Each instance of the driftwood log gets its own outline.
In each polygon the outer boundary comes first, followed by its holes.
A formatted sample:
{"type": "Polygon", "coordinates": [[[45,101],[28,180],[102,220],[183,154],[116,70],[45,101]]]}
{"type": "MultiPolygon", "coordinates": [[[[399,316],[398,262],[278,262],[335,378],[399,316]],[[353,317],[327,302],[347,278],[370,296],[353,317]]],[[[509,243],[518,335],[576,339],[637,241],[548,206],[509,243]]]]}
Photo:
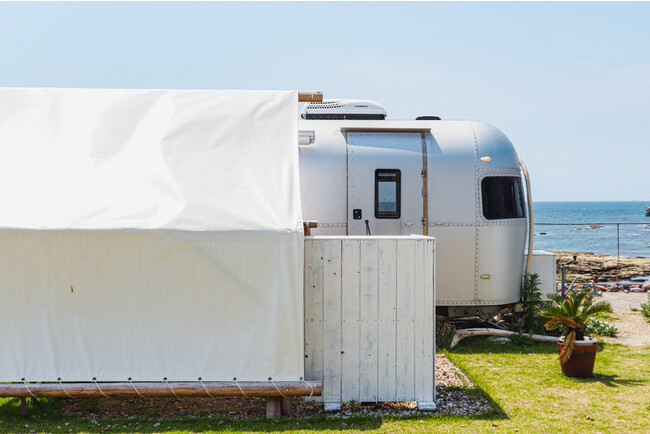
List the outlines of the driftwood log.
{"type": "Polygon", "coordinates": [[[138,397],[189,397],[208,396],[231,397],[243,396],[252,397],[278,397],[320,396],[322,392],[322,382],[287,381],[261,382],[208,381],[204,382],[126,382],[42,383],[25,383],[0,384],[0,397],[35,398],[67,398],[121,397],[125,398],[138,397]]]}
{"type": "MultiPolygon", "coordinates": [[[[484,335],[502,337],[508,337],[519,334],[516,332],[504,330],[488,328],[471,328],[465,329],[457,330],[449,347],[452,348],[458,344],[463,339],[472,336],[479,336],[484,335]]],[[[534,341],[545,342],[549,342],[551,343],[560,341],[558,337],[539,335],[529,335],[534,341]]]]}

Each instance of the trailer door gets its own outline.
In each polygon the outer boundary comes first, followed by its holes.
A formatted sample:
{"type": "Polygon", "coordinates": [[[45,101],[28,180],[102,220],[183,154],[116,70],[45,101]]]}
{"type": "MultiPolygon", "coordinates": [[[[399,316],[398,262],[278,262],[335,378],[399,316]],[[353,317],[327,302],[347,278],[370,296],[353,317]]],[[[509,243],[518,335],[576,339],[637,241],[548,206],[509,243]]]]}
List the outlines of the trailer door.
{"type": "Polygon", "coordinates": [[[418,132],[412,133],[366,132],[347,132],[348,156],[348,235],[366,235],[369,230],[372,235],[396,235],[423,234],[424,201],[423,168],[423,135],[418,132]]]}

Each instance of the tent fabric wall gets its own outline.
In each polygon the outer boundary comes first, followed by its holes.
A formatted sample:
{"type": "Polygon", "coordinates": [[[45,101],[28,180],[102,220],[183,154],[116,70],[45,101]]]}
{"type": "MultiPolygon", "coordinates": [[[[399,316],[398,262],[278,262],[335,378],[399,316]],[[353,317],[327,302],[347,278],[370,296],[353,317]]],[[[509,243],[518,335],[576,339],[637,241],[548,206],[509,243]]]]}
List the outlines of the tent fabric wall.
{"type": "Polygon", "coordinates": [[[303,376],[302,223],[299,199],[296,92],[37,89],[0,89],[0,229],[0,365],[0,381],[122,381],[195,381],[225,381],[297,380],[303,376]]]}

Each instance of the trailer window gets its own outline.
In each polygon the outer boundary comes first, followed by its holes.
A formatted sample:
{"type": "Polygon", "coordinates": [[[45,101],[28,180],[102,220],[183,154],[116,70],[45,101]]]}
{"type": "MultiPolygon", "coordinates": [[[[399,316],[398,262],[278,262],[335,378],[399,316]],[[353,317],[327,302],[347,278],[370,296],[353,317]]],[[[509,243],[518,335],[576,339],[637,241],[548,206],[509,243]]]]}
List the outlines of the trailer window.
{"type": "Polygon", "coordinates": [[[400,218],[401,175],[400,170],[394,169],[377,169],[375,172],[375,217],[379,219],[395,219],[400,218]]]}
{"type": "Polygon", "coordinates": [[[500,177],[493,176],[482,179],[482,192],[483,214],[485,218],[490,220],[503,219],[521,218],[525,217],[525,212],[523,195],[520,177],[500,177]]]}

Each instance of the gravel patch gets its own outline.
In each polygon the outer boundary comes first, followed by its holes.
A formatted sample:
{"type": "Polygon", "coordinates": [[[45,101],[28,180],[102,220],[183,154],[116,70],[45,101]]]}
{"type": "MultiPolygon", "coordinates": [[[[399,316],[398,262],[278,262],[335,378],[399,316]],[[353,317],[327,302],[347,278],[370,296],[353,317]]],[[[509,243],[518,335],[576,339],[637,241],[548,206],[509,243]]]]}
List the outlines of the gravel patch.
{"type": "MultiPolygon", "coordinates": [[[[265,400],[261,398],[200,398],[145,398],[77,399],[63,399],[61,408],[66,415],[82,417],[94,421],[105,419],[128,419],[135,420],[145,418],[161,421],[173,418],[214,418],[247,419],[265,417],[265,400]]],[[[395,403],[383,403],[372,405],[362,405],[358,403],[345,403],[340,412],[326,414],[321,403],[309,402],[297,399],[293,400],[294,418],[305,418],[320,415],[327,415],[334,418],[347,418],[353,416],[380,416],[385,417],[435,414],[454,415],[470,415],[484,413],[492,408],[490,402],[482,397],[475,397],[471,393],[476,387],[465,374],[448,360],[444,354],[437,354],[436,359],[436,399],[437,409],[433,412],[420,412],[415,402],[395,403]]]]}
{"type": "Polygon", "coordinates": [[[618,333],[616,337],[606,337],[601,339],[605,342],[625,345],[634,348],[641,348],[650,347],[650,322],[644,320],[640,313],[641,303],[645,303],[648,299],[648,294],[644,293],[627,292],[604,292],[602,299],[611,303],[614,313],[619,318],[613,322],[618,329],[618,333]]]}
{"type": "Polygon", "coordinates": [[[618,313],[625,312],[639,312],[641,308],[641,304],[649,300],[647,293],[639,292],[602,292],[602,298],[598,298],[595,300],[603,300],[609,302],[612,306],[613,310],[618,313]]]}

